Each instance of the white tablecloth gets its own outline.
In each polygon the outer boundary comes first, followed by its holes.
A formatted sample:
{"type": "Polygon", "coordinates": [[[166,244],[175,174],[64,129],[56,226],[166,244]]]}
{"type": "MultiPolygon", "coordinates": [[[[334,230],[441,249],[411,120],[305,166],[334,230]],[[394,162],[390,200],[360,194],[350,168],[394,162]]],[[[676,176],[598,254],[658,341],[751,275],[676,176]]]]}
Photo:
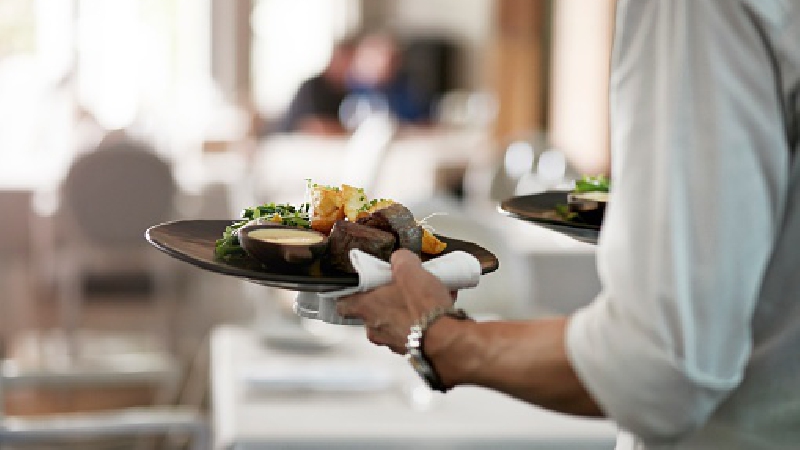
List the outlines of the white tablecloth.
{"type": "Polygon", "coordinates": [[[514,400],[495,392],[475,387],[459,387],[446,394],[433,393],[422,387],[421,381],[402,358],[368,343],[361,328],[327,325],[342,334],[343,341],[323,353],[305,354],[281,351],[264,345],[251,330],[233,327],[222,327],[214,331],[211,344],[213,417],[216,448],[255,449],[277,448],[308,449],[482,449],[613,449],[616,430],[613,424],[604,420],[576,418],[551,412],[514,400]],[[255,384],[260,370],[265,378],[274,377],[276,371],[299,366],[314,368],[329,367],[344,382],[342,369],[360,367],[390,379],[390,386],[380,389],[380,384],[365,387],[366,392],[344,392],[328,387],[328,392],[284,391],[275,388],[275,383],[255,384]],[[412,401],[416,394],[419,403],[412,401]]]}

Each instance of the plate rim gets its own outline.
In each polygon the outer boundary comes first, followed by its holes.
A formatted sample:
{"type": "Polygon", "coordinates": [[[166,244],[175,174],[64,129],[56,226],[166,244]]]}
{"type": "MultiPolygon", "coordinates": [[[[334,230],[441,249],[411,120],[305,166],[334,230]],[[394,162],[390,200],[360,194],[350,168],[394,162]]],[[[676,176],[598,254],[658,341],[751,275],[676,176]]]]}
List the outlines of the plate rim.
{"type": "MultiPolygon", "coordinates": [[[[558,195],[563,197],[565,205],[570,191],[561,191],[552,190],[543,192],[518,196],[514,196],[501,201],[498,206],[499,211],[506,216],[525,221],[531,222],[565,235],[577,240],[593,244],[597,243],[602,226],[597,225],[576,223],[564,219],[560,220],[534,216],[524,214],[513,208],[512,203],[527,199],[558,195]]],[[[555,211],[553,208],[547,211],[555,211]]]]}
{"type": "MultiPolygon", "coordinates": [[[[225,222],[232,224],[241,221],[241,219],[177,219],[150,226],[145,232],[145,239],[157,249],[176,259],[207,271],[222,275],[232,276],[259,284],[296,291],[317,292],[322,292],[340,289],[344,287],[358,286],[358,276],[354,274],[342,274],[338,276],[321,276],[318,281],[309,281],[309,275],[268,272],[261,272],[228,264],[223,261],[211,261],[194,257],[170,246],[158,239],[155,233],[168,226],[188,222],[225,222]],[[269,278],[257,276],[257,274],[269,275],[269,278]]],[[[462,242],[476,247],[491,256],[494,264],[482,271],[482,275],[491,273],[499,269],[499,260],[493,252],[478,244],[441,235],[436,236],[452,241],[462,242]]]]}

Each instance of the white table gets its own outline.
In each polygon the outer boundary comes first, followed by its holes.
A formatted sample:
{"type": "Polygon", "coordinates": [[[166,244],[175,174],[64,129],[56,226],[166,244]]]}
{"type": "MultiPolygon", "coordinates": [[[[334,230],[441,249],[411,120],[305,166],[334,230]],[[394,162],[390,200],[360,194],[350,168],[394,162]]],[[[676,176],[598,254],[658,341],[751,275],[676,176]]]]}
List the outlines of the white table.
{"type": "Polygon", "coordinates": [[[314,354],[291,353],[274,349],[259,341],[255,332],[247,329],[228,326],[215,329],[211,343],[213,417],[215,448],[244,450],[283,448],[300,449],[544,449],[553,450],[614,449],[616,427],[607,420],[576,418],[547,411],[512,399],[496,392],[476,387],[459,387],[446,394],[433,393],[422,386],[419,379],[402,358],[368,343],[361,328],[326,325],[341,333],[343,340],[327,351],[314,354]],[[319,367],[328,364],[367,368],[391,375],[391,386],[371,392],[294,392],[266,391],[248,386],[246,375],[293,365],[319,367]],[[421,396],[422,402],[416,404],[411,400],[413,392],[421,396]]]}

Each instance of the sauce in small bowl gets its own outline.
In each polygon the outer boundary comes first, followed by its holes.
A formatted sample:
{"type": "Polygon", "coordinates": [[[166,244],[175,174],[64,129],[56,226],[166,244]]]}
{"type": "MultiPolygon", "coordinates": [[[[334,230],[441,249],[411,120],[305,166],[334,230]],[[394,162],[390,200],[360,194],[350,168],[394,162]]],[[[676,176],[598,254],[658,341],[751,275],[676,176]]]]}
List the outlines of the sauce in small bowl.
{"type": "Polygon", "coordinates": [[[306,266],[310,265],[320,258],[326,252],[328,243],[327,237],[322,233],[312,230],[276,224],[252,224],[243,226],[239,231],[239,240],[242,247],[249,255],[263,264],[269,266],[277,267],[306,266]]]}
{"type": "Polygon", "coordinates": [[[603,220],[608,199],[608,192],[586,192],[584,193],[572,193],[568,194],[568,203],[569,211],[576,214],[581,221],[592,225],[600,226],[603,220]]]}

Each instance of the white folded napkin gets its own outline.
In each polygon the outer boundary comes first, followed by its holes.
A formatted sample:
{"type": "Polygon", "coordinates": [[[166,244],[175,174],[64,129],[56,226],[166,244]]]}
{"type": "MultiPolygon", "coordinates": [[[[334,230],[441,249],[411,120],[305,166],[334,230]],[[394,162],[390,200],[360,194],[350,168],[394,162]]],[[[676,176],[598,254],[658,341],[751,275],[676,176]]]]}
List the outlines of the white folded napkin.
{"type": "MultiPolygon", "coordinates": [[[[317,319],[331,324],[354,325],[362,325],[362,320],[354,318],[344,318],[336,313],[336,302],[338,298],[360,292],[365,292],[389,283],[392,278],[390,264],[373,256],[356,249],[350,251],[350,259],[359,276],[359,282],[358,286],[316,294],[317,298],[317,310],[315,314],[299,314],[305,317],[317,319]]],[[[454,251],[422,263],[422,267],[435,276],[451,291],[476,287],[479,282],[481,271],[480,262],[471,254],[461,251],[454,251]]],[[[305,298],[306,304],[311,299],[305,298]]],[[[298,296],[298,304],[302,297],[298,296]]]]}
{"type": "MultiPolygon", "coordinates": [[[[481,272],[480,262],[471,254],[461,251],[455,251],[422,263],[422,267],[436,277],[450,290],[457,290],[476,287],[479,283],[481,272]]],[[[389,283],[392,279],[391,268],[389,263],[354,248],[350,253],[350,259],[359,276],[359,282],[358,286],[318,294],[322,299],[337,298],[359,292],[365,292],[389,283]]]]}

